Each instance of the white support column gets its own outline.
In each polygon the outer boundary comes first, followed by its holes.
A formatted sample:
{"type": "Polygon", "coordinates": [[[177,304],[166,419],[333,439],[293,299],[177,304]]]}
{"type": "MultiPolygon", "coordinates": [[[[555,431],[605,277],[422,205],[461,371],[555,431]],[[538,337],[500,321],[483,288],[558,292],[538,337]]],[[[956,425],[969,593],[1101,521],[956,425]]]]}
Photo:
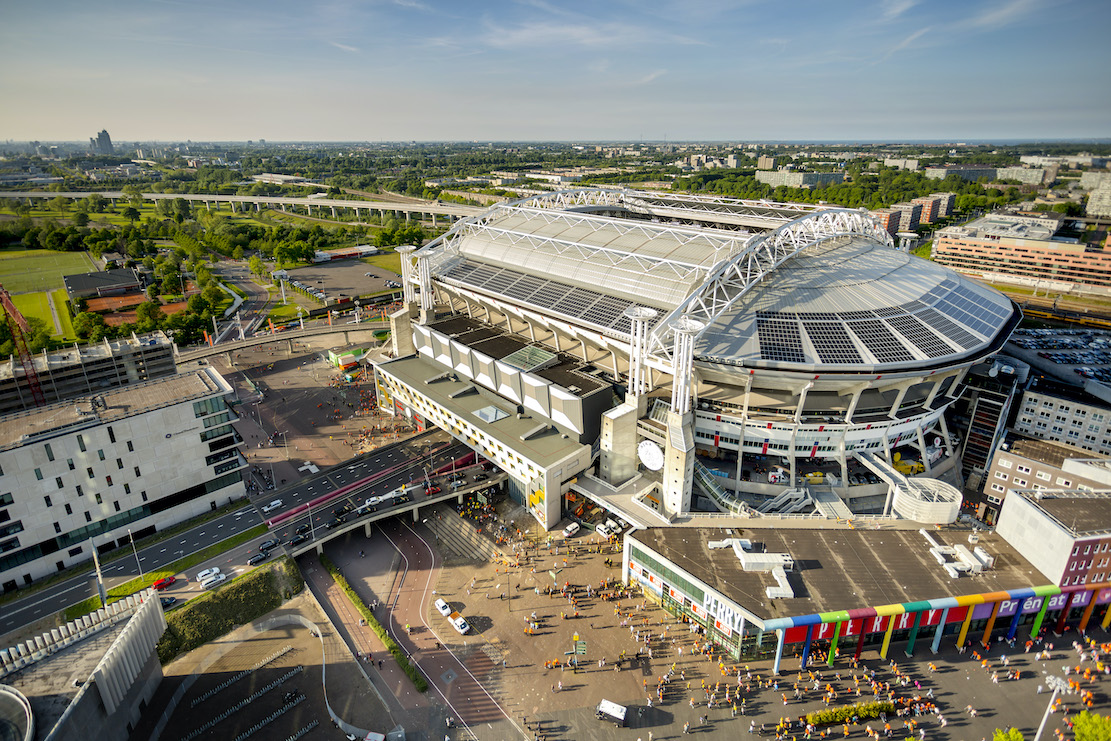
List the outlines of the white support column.
{"type": "Polygon", "coordinates": [[[652,308],[632,306],[625,310],[624,315],[631,320],[630,334],[631,342],[629,362],[628,385],[628,393],[633,396],[638,397],[644,394],[649,390],[645,376],[645,355],[647,348],[647,335],[650,322],[657,317],[658,312],[652,308]]]}
{"type": "Polygon", "coordinates": [[[700,321],[688,316],[683,316],[671,323],[671,328],[674,332],[672,397],[671,402],[672,411],[681,416],[691,411],[691,390],[693,363],[693,346],[694,336],[706,326],[700,321]]]}
{"type": "MultiPolygon", "coordinates": [[[[420,307],[422,314],[430,313],[433,309],[434,304],[433,299],[433,291],[430,274],[430,264],[431,250],[423,249],[416,252],[417,262],[417,273],[418,285],[420,289],[420,307]]],[[[422,322],[426,321],[426,317],[422,317],[422,322]]]]}
{"type": "Polygon", "coordinates": [[[411,255],[415,252],[417,247],[407,245],[398,247],[396,251],[401,256],[401,280],[403,291],[403,303],[410,306],[415,300],[413,288],[413,272],[411,255]]]}

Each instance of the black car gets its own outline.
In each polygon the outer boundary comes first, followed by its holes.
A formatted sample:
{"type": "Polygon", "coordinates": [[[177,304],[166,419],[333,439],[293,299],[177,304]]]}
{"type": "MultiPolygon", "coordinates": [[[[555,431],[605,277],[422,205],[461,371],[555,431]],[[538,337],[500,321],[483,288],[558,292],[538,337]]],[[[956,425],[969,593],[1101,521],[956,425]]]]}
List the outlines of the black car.
{"type": "Polygon", "coordinates": [[[488,480],[489,477],[483,473],[476,473],[473,477],[473,481],[478,482],[488,480]]]}
{"type": "Polygon", "coordinates": [[[325,524],[325,528],[330,529],[340,526],[346,522],[346,516],[340,516],[335,518],[329,522],[325,524]]]}
{"type": "Polygon", "coordinates": [[[271,554],[268,552],[260,552],[260,553],[253,555],[248,559],[247,564],[252,566],[262,562],[268,559],[271,554]]]}
{"type": "Polygon", "coordinates": [[[298,536],[305,533],[309,533],[311,530],[311,525],[307,523],[298,527],[295,532],[298,536]]]}
{"type": "Polygon", "coordinates": [[[291,546],[296,546],[311,539],[310,535],[305,533],[301,533],[292,538],[289,544],[291,546]]]}
{"type": "Polygon", "coordinates": [[[267,551],[271,550],[281,545],[280,540],[276,539],[271,539],[261,542],[259,546],[260,551],[267,551]]]}
{"type": "Polygon", "coordinates": [[[333,509],[332,514],[338,517],[346,514],[354,509],[353,505],[349,502],[341,506],[333,509]]]}
{"type": "Polygon", "coordinates": [[[167,608],[173,605],[177,602],[177,598],[173,597],[161,597],[160,601],[163,608],[167,608]]]}

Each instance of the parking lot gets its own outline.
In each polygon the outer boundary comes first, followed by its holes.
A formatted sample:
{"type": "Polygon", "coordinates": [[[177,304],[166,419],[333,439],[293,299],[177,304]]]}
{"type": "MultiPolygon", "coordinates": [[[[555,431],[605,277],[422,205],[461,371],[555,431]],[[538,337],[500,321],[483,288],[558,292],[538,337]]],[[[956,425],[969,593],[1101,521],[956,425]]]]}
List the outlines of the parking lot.
{"type": "Polygon", "coordinates": [[[322,301],[324,297],[335,299],[346,297],[367,296],[394,288],[388,282],[397,283],[400,277],[390,270],[354,260],[342,260],[328,263],[322,263],[288,270],[288,280],[292,286],[286,289],[297,288],[294,282],[304,285],[303,292],[319,292],[315,297],[322,301]]]}

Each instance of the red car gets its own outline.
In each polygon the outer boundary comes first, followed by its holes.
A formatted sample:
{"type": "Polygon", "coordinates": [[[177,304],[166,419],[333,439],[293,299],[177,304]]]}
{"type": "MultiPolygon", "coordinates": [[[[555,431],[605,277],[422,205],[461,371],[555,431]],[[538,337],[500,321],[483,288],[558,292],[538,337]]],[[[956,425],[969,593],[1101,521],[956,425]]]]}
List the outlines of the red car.
{"type": "Polygon", "coordinates": [[[152,585],[154,589],[160,591],[165,589],[172,585],[176,582],[176,577],[172,576],[164,578],[155,581],[152,585]]]}
{"type": "Polygon", "coordinates": [[[431,496],[437,494],[441,492],[441,488],[438,486],[431,486],[426,488],[426,495],[431,496]]]}

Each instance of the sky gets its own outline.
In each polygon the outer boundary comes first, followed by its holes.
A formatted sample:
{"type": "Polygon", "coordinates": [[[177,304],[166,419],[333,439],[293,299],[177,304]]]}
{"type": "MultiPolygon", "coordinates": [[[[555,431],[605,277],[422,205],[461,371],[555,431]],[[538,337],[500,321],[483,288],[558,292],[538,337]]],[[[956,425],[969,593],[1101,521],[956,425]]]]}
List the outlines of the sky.
{"type": "Polygon", "coordinates": [[[621,141],[912,140],[1083,139],[1111,137],[1111,2],[1105,0],[360,0],[6,0],[0,8],[0,140],[83,141],[105,127],[115,141],[621,141]]]}

